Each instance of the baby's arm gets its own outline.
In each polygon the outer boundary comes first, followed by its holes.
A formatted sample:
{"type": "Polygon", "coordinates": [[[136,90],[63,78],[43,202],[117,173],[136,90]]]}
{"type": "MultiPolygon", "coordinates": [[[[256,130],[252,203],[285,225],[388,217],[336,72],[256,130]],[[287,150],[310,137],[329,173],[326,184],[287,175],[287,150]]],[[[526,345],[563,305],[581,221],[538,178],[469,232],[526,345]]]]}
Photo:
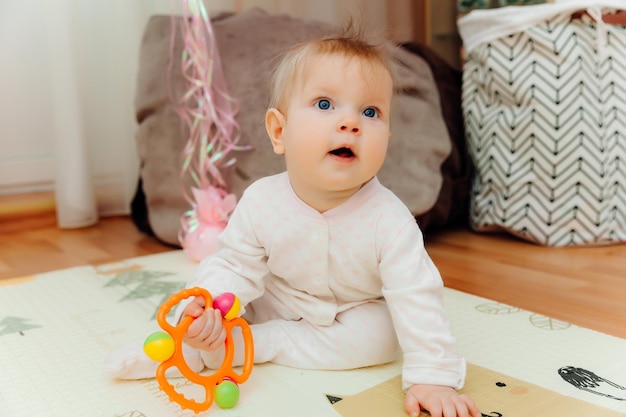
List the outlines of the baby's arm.
{"type": "Polygon", "coordinates": [[[432,417],[481,417],[481,413],[471,398],[463,394],[458,394],[454,388],[435,385],[413,385],[407,391],[404,404],[406,412],[412,417],[418,417],[421,410],[427,410],[432,417]]]}
{"type": "Polygon", "coordinates": [[[384,287],[383,292],[391,314],[398,339],[404,353],[403,374],[403,387],[406,391],[405,409],[410,416],[417,417],[422,410],[428,410],[432,417],[482,417],[476,406],[468,396],[460,394],[455,390],[463,385],[466,370],[464,359],[458,355],[455,339],[450,331],[448,317],[443,305],[443,282],[437,269],[424,248],[422,234],[411,217],[383,248],[380,265],[384,287]]]}
{"type": "Polygon", "coordinates": [[[217,349],[224,345],[226,334],[225,330],[222,324],[222,318],[220,310],[214,309],[210,307],[205,310],[205,300],[201,297],[195,297],[185,308],[181,317],[189,316],[195,319],[185,333],[184,342],[191,347],[199,350],[212,351],[217,349]]]}

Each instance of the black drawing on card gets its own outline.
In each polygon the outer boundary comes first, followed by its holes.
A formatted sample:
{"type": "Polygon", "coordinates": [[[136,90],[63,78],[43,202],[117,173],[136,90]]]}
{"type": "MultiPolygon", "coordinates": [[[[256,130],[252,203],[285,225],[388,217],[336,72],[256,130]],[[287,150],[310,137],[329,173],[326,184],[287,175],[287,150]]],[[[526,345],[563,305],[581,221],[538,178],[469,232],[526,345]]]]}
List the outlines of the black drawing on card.
{"type": "MultiPolygon", "coordinates": [[[[503,414],[495,411],[493,411],[489,414],[481,413],[481,417],[503,417],[503,414]]],[[[495,383],[496,386],[500,388],[506,387],[507,385],[506,383],[498,381],[498,382],[495,383]]]]}
{"type": "Polygon", "coordinates": [[[327,400],[331,403],[329,404],[334,404],[338,402],[343,400],[343,398],[330,395],[326,394],[327,400]]]}
{"type": "Polygon", "coordinates": [[[567,366],[559,369],[558,372],[563,379],[578,389],[609,398],[620,401],[626,401],[626,388],[599,376],[592,372],[584,369],[571,366],[567,366]]]}

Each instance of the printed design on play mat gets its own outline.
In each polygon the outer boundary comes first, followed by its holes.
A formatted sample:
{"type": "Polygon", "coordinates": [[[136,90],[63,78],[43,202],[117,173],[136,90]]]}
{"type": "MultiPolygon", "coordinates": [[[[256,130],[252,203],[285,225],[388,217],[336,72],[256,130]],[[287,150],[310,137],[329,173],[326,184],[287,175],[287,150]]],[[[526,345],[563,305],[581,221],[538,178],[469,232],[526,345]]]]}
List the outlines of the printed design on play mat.
{"type": "MultiPolygon", "coordinates": [[[[529,321],[533,326],[541,329],[550,331],[567,329],[571,327],[571,324],[563,321],[553,319],[553,318],[530,312],[529,321]]],[[[496,315],[506,315],[518,313],[529,313],[528,311],[515,307],[500,303],[492,302],[494,303],[484,303],[476,306],[477,311],[485,314],[496,315]]]]}
{"type": "MultiPolygon", "coordinates": [[[[326,393],[326,397],[330,404],[333,405],[343,400],[343,398],[327,394],[326,393]]],[[[481,413],[481,417],[503,417],[502,413],[497,412],[493,412],[489,414],[481,413]]],[[[503,385],[497,385],[500,386],[505,386],[505,384],[501,383],[497,383],[503,385]]]]}
{"type": "Polygon", "coordinates": [[[5,335],[18,333],[23,336],[25,331],[33,329],[42,327],[42,326],[34,324],[29,323],[30,319],[26,318],[11,316],[6,316],[0,320],[0,336],[5,336],[5,335]]]}
{"type": "Polygon", "coordinates": [[[119,415],[114,416],[116,417],[147,417],[146,415],[139,411],[134,410],[136,411],[132,411],[119,415]]]}
{"type": "Polygon", "coordinates": [[[559,368],[558,373],[564,380],[578,389],[619,401],[626,401],[626,388],[604,378],[599,376],[592,372],[584,369],[571,366],[559,368]]]}
{"type": "MultiPolygon", "coordinates": [[[[401,377],[397,376],[389,380],[360,393],[353,395],[341,396],[325,394],[326,398],[331,405],[345,417],[351,417],[359,415],[370,415],[405,416],[404,407],[404,393],[401,388],[401,377]],[[343,401],[345,404],[338,404],[343,401]]],[[[506,417],[498,411],[490,411],[492,412],[480,414],[483,417],[506,417]]],[[[496,390],[507,387],[507,384],[503,382],[495,382],[496,390]]],[[[423,411],[419,417],[425,417],[429,415],[423,411]]]]}
{"type": "MultiPolygon", "coordinates": [[[[468,363],[466,383],[460,392],[473,398],[481,410],[483,417],[554,417],[558,416],[579,417],[601,416],[606,417],[625,417],[622,413],[588,402],[574,396],[564,395],[530,382],[518,379],[491,369],[468,363]]],[[[345,395],[325,393],[325,397],[334,409],[343,417],[357,417],[365,415],[372,415],[390,417],[406,417],[404,406],[404,393],[401,387],[401,376],[399,375],[357,393],[345,395]]],[[[419,417],[427,417],[428,413],[422,412],[419,417]]]]}
{"type": "Polygon", "coordinates": [[[177,275],[172,272],[134,269],[117,272],[103,287],[111,287],[120,286],[128,288],[129,292],[118,301],[121,302],[143,299],[149,299],[155,296],[161,296],[160,300],[156,303],[154,313],[150,320],[156,319],[158,308],[168,299],[170,295],[184,289],[185,282],[164,280],[163,278],[177,275]]]}

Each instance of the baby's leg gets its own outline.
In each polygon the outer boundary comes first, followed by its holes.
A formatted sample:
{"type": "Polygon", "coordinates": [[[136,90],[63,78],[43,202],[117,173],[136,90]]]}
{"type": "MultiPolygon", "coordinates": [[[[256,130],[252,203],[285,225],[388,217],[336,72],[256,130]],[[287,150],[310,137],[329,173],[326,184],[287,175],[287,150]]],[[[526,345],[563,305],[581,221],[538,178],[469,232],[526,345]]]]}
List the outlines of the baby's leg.
{"type": "MultiPolygon", "coordinates": [[[[385,302],[378,301],[364,304],[340,313],[333,324],[329,326],[314,326],[304,320],[295,321],[278,319],[251,325],[254,340],[255,358],[256,363],[270,362],[298,368],[337,370],[355,368],[385,363],[396,360],[399,348],[393,324],[385,302]]],[[[211,368],[219,367],[223,358],[223,349],[212,353],[202,352],[202,356],[207,366],[211,368]]],[[[241,365],[243,360],[242,336],[240,332],[234,332],[233,338],[236,345],[234,365],[241,365]]]]}

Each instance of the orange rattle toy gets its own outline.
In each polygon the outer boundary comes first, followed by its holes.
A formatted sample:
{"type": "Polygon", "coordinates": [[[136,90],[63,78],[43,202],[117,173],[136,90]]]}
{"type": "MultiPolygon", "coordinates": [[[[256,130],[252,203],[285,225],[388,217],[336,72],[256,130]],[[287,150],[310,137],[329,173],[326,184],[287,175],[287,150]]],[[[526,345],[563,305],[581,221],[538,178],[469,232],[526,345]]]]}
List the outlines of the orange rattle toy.
{"type": "Polygon", "coordinates": [[[252,370],[254,359],[254,353],[252,333],[247,323],[243,318],[237,317],[240,307],[239,299],[231,293],[225,293],[213,300],[211,294],[203,288],[195,287],[180,292],[171,296],[159,309],[157,317],[158,323],[165,332],[155,332],[147,338],[144,344],[144,351],[152,359],[160,363],[156,372],[156,378],[161,389],[169,396],[170,400],[176,402],[184,409],[190,409],[197,413],[209,409],[214,401],[222,408],[231,408],[235,406],[239,397],[239,390],[237,385],[246,381],[252,370]],[[191,370],[184,359],[182,351],[183,338],[188,328],[193,321],[193,317],[185,316],[178,325],[174,326],[167,322],[166,318],[172,308],[182,300],[199,295],[205,299],[205,308],[212,307],[221,311],[223,319],[222,323],[226,331],[225,350],[225,356],[220,368],[213,375],[200,375],[191,370]],[[166,370],[172,367],[178,368],[182,375],[193,383],[204,386],[206,395],[204,401],[200,402],[187,398],[181,393],[177,392],[165,377],[166,370]],[[237,373],[233,370],[234,346],[232,339],[232,329],[237,326],[241,327],[245,349],[243,367],[241,373],[237,373]]]}

